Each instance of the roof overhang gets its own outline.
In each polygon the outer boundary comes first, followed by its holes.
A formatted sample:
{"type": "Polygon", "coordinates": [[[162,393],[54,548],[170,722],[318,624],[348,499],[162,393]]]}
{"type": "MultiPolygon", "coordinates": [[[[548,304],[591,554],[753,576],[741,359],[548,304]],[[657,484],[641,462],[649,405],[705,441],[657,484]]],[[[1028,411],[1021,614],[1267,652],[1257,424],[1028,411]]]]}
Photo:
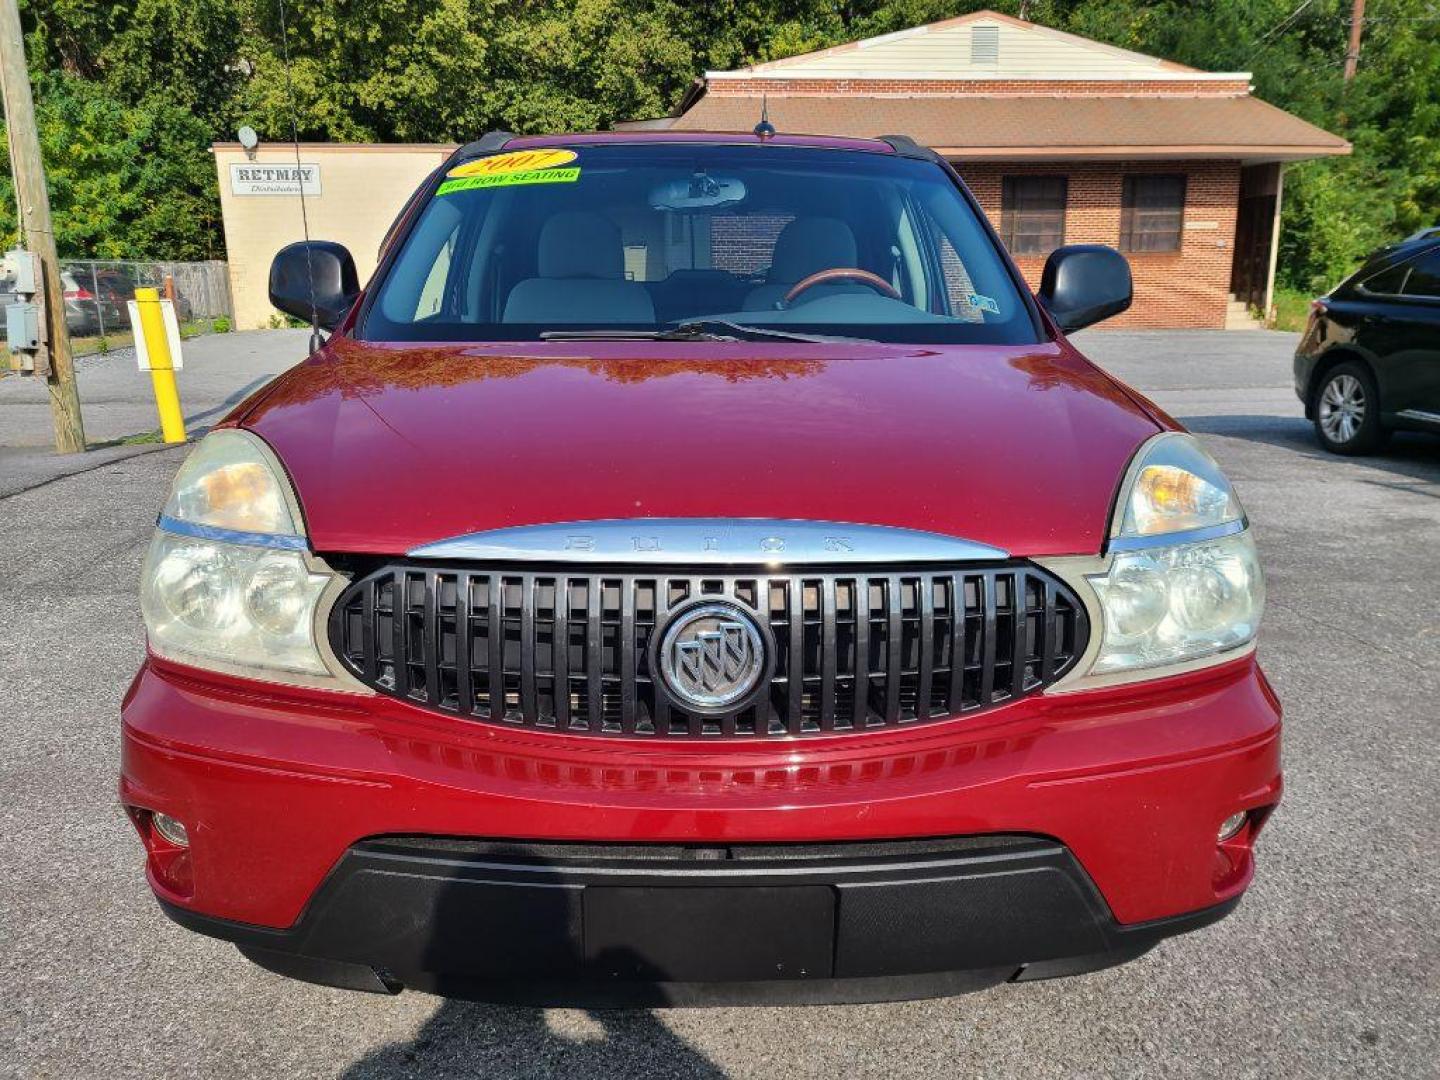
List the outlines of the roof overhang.
{"type": "Polygon", "coordinates": [[[1293,161],[1350,154],[1348,141],[1249,95],[992,95],[957,93],[950,95],[890,95],[851,93],[764,94],[757,92],[699,95],[669,128],[673,131],[741,131],[751,129],[765,102],[770,120],[780,133],[812,132],[857,137],[903,134],[954,159],[1035,161],[1225,159],[1252,163],[1293,161]]]}
{"type": "MultiPolygon", "coordinates": [[[[1016,82],[1018,77],[1013,74],[969,73],[954,73],[914,70],[879,71],[869,70],[807,72],[791,70],[768,70],[761,68],[743,68],[729,71],[706,71],[704,78],[706,82],[745,81],[780,83],[802,80],[808,82],[832,81],[919,82],[974,82],[982,85],[987,82],[1016,82]]],[[[1219,73],[1190,71],[1151,70],[1140,74],[1065,72],[1046,72],[1026,77],[1038,82],[1087,82],[1124,83],[1181,82],[1251,82],[1252,72],[1219,73]]]]}
{"type": "Polygon", "coordinates": [[[1262,146],[1251,144],[1218,144],[1165,147],[1109,145],[1082,147],[1067,147],[1062,151],[1039,148],[1019,148],[1011,146],[931,147],[941,156],[954,160],[986,160],[1058,162],[1122,160],[1127,161],[1162,160],[1240,160],[1245,164],[1299,161],[1328,156],[1343,156],[1351,153],[1351,147],[1333,148],[1262,146]]]}

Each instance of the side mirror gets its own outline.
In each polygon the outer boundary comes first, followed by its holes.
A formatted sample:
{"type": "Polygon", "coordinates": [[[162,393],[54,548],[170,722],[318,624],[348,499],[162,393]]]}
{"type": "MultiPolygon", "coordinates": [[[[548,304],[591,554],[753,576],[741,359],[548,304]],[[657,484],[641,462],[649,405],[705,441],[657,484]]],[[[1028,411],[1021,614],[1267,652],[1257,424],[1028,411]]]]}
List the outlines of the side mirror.
{"type": "Polygon", "coordinates": [[[1103,245],[1079,244],[1060,247],[1051,253],[1044,267],[1038,298],[1062,331],[1069,333],[1121,313],[1130,307],[1132,300],[1132,279],[1127,259],[1115,249],[1103,245]]]}
{"type": "Polygon", "coordinates": [[[338,325],[349,310],[360,291],[354,259],[342,244],[324,241],[302,241],[285,246],[273,259],[269,279],[269,295],[271,304],[283,312],[308,323],[312,314],[312,274],[313,278],[313,301],[317,320],[321,328],[329,330],[338,325]]]}

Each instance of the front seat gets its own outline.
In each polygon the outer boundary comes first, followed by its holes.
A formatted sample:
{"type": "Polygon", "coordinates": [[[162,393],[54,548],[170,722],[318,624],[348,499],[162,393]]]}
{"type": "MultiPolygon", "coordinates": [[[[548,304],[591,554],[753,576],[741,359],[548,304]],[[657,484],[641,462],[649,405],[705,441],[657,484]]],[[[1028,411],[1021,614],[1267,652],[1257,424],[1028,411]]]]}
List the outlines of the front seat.
{"type": "Polygon", "coordinates": [[[655,318],[654,306],[644,285],[624,279],[623,248],[619,229],[604,216],[591,212],[561,212],[547,219],[540,232],[537,255],[537,277],[522,280],[512,288],[505,305],[502,322],[543,324],[610,323],[635,323],[653,325],[655,318]]]}
{"type": "MultiPolygon", "coordinates": [[[[818,216],[795,218],[783,228],[776,240],[766,283],[751,290],[744,303],[744,310],[773,310],[796,283],[821,270],[857,267],[857,245],[853,232],[847,224],[839,219],[818,216]]],[[[818,287],[812,295],[832,291],[851,291],[855,286],[832,285],[818,287]]]]}

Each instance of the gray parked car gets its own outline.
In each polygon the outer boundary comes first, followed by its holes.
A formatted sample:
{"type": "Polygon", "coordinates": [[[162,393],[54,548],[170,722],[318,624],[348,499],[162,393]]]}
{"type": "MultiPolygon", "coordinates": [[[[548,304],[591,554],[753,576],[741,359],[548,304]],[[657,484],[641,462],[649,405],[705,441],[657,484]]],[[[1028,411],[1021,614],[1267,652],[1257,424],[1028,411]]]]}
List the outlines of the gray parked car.
{"type": "MultiPolygon", "coordinates": [[[[106,291],[89,287],[71,270],[62,268],[61,281],[67,329],[72,337],[90,337],[102,334],[115,334],[128,331],[129,323],[124,300],[106,291]]],[[[20,300],[15,290],[13,278],[0,275],[0,333],[7,327],[7,306],[20,300]]]]}

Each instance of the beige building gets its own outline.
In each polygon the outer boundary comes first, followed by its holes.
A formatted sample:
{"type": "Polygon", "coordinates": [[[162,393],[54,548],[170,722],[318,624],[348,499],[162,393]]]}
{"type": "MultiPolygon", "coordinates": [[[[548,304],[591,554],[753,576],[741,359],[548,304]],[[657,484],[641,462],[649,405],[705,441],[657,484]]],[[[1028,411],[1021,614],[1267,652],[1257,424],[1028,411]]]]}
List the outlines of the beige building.
{"type": "MultiPolygon", "coordinates": [[[[454,149],[454,145],[380,145],[300,143],[299,164],[303,179],[310,238],[342,242],[352,252],[363,284],[374,271],[382,237],[409,195],[454,149]]],[[[268,275],[272,258],[282,247],[303,238],[301,203],[296,182],[297,156],[294,143],[262,143],[248,154],[238,143],[217,143],[212,148],[216,161],[236,327],[244,330],[267,326],[277,313],[268,301],[268,275]]]]}

